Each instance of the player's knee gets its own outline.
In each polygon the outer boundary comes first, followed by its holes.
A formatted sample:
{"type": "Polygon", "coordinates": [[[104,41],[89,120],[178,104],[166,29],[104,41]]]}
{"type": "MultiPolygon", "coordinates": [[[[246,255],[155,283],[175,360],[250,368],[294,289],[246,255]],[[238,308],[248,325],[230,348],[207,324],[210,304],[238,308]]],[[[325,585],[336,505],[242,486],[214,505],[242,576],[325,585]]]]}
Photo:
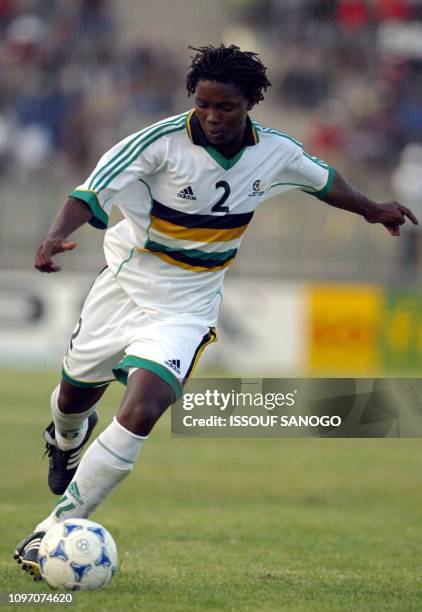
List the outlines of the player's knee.
{"type": "Polygon", "coordinates": [[[138,435],[148,435],[169,404],[156,398],[148,397],[139,397],[133,400],[124,402],[119,412],[118,419],[120,423],[130,431],[138,435]]]}
{"type": "Polygon", "coordinates": [[[78,411],[78,407],[74,399],[70,393],[64,392],[61,389],[58,395],[57,400],[58,407],[61,412],[65,414],[74,413],[78,411]]]}
{"type": "Polygon", "coordinates": [[[95,405],[103,393],[104,389],[100,388],[82,388],[76,387],[66,381],[62,381],[60,385],[57,401],[58,407],[62,413],[69,414],[83,412],[90,409],[94,405],[95,405]]]}
{"type": "Polygon", "coordinates": [[[165,410],[167,406],[155,399],[149,398],[139,398],[128,407],[129,410],[138,424],[154,424],[165,410]]]}

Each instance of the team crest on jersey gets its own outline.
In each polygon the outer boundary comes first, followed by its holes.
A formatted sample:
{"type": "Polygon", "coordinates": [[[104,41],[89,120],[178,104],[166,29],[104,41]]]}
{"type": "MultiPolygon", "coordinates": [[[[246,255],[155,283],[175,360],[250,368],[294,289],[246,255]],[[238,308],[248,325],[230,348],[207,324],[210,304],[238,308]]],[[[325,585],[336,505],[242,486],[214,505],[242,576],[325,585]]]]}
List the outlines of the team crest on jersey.
{"type": "Polygon", "coordinates": [[[250,196],[248,197],[259,196],[264,195],[265,191],[265,185],[264,181],[257,179],[253,182],[252,188],[252,192],[248,194],[250,196]]]}

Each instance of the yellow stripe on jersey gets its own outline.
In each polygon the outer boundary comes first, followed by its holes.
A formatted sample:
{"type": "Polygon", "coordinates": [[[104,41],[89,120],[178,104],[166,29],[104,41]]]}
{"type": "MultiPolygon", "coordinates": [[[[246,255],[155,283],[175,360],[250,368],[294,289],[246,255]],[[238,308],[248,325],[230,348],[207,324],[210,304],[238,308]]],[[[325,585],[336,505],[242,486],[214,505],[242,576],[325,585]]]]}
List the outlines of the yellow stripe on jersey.
{"type": "Polygon", "coordinates": [[[194,109],[192,109],[189,114],[186,121],[186,126],[190,140],[193,142],[192,132],[191,128],[190,123],[191,118],[194,113],[194,109]]]}
{"type": "Polygon", "coordinates": [[[193,272],[211,272],[224,269],[230,265],[234,261],[234,257],[221,265],[210,267],[201,266],[197,265],[190,265],[184,262],[174,259],[166,253],[156,251],[152,251],[146,248],[138,248],[137,251],[154,255],[158,257],[167,263],[174,265],[193,272]]]}
{"type": "Polygon", "coordinates": [[[184,227],[159,218],[151,214],[152,223],[150,229],[158,231],[167,236],[181,240],[188,240],[194,242],[226,242],[241,237],[247,228],[247,225],[228,229],[194,228],[184,227]]]}

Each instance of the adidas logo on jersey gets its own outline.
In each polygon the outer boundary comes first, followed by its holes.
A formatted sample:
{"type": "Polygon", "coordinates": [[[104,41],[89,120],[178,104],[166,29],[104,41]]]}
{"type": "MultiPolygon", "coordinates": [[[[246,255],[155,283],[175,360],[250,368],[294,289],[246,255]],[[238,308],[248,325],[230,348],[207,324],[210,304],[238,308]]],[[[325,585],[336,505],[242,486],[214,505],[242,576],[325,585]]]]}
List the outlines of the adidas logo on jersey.
{"type": "Polygon", "coordinates": [[[165,366],[166,365],[175,371],[179,374],[181,373],[180,368],[181,363],[180,359],[172,359],[164,362],[165,366]]]}
{"type": "Polygon", "coordinates": [[[196,200],[196,196],[194,195],[192,187],[189,184],[189,186],[181,190],[177,195],[179,197],[184,199],[195,200],[196,200]]]}

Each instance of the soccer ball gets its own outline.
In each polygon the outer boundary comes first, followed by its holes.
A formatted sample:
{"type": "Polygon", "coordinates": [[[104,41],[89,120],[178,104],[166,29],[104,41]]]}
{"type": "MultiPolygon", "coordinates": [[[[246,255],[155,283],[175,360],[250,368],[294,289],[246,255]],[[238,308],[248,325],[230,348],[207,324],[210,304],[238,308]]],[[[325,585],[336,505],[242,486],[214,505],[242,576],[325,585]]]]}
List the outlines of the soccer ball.
{"type": "Polygon", "coordinates": [[[80,590],[92,590],[104,587],[116,572],[117,566],[117,550],[114,540],[107,530],[98,523],[85,519],[69,519],[50,528],[41,541],[38,560],[42,577],[53,589],[80,590]]]}

